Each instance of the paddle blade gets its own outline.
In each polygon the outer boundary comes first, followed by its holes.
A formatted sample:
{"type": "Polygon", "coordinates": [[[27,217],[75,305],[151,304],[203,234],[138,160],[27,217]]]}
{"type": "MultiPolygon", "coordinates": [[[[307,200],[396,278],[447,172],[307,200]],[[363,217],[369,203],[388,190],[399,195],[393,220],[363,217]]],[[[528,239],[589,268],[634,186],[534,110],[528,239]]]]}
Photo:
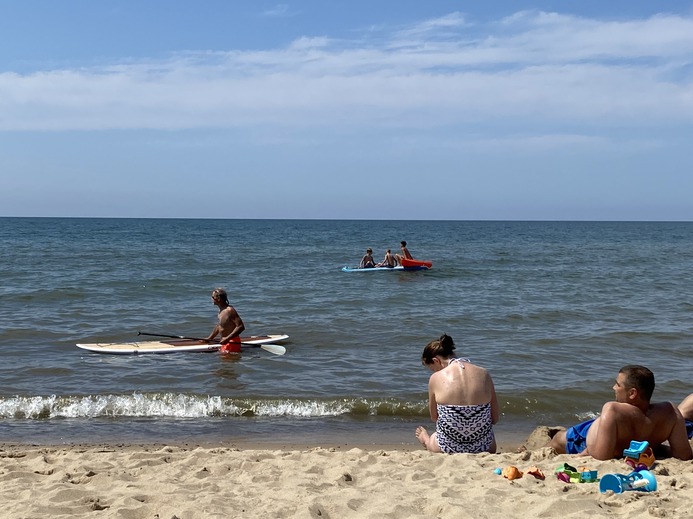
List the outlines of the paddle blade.
{"type": "Polygon", "coordinates": [[[261,344],[260,347],[264,350],[277,355],[284,355],[286,352],[286,348],[282,346],[274,344],[261,344]]]}

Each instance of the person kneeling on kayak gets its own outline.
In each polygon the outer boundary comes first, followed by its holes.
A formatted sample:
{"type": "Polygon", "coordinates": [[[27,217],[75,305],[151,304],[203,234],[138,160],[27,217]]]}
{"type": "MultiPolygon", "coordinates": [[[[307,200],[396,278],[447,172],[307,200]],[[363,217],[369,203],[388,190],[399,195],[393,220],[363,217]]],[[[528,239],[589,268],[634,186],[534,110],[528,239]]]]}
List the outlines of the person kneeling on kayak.
{"type": "Polygon", "coordinates": [[[240,353],[241,349],[240,334],[245,330],[245,326],[241,318],[233,306],[230,305],[226,291],[221,288],[215,288],[211,295],[213,303],[219,308],[218,317],[218,323],[207,338],[208,341],[213,341],[217,335],[220,335],[221,352],[226,353],[240,353]]]}
{"type": "Polygon", "coordinates": [[[401,247],[402,254],[395,254],[395,260],[396,258],[398,264],[402,265],[402,259],[413,259],[412,255],[411,254],[407,248],[407,242],[403,240],[402,242],[401,240],[401,247]]]}

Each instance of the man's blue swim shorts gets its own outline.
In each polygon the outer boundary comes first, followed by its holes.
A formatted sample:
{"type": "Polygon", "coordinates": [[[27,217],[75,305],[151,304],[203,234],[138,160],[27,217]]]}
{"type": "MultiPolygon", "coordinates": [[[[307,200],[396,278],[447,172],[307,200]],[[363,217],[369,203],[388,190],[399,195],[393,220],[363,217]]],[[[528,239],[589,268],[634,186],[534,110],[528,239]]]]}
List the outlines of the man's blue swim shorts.
{"type": "Polygon", "coordinates": [[[586,439],[588,431],[595,419],[592,419],[576,425],[570,428],[566,432],[566,454],[580,454],[586,447],[586,439]]]}

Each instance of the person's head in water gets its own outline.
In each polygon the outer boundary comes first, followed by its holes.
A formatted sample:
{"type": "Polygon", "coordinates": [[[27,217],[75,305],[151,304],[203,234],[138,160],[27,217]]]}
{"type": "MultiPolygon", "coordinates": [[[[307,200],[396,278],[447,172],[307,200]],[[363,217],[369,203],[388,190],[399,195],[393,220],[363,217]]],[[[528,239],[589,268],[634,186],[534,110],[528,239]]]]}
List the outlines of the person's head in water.
{"type": "Polygon", "coordinates": [[[439,339],[429,342],[425,347],[422,356],[422,364],[427,366],[433,363],[435,358],[439,357],[444,359],[448,359],[455,356],[454,355],[455,346],[452,337],[444,333],[439,339]]]}
{"type": "Polygon", "coordinates": [[[227,305],[229,305],[229,301],[228,299],[227,292],[222,288],[215,288],[212,293],[211,296],[214,302],[221,302],[227,305]]]}

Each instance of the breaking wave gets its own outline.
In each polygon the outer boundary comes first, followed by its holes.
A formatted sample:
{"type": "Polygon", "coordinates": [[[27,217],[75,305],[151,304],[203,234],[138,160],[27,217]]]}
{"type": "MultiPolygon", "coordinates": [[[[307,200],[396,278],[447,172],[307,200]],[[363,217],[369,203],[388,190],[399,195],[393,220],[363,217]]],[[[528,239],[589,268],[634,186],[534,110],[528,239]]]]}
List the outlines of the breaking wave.
{"type": "Polygon", "coordinates": [[[125,395],[41,396],[17,396],[0,399],[0,419],[18,419],[45,420],[59,418],[91,418],[112,417],[191,418],[251,416],[262,417],[321,417],[345,415],[364,416],[424,416],[428,414],[427,402],[408,402],[392,399],[347,398],[318,400],[312,399],[238,399],[218,396],[163,393],[134,393],[125,395]]]}

